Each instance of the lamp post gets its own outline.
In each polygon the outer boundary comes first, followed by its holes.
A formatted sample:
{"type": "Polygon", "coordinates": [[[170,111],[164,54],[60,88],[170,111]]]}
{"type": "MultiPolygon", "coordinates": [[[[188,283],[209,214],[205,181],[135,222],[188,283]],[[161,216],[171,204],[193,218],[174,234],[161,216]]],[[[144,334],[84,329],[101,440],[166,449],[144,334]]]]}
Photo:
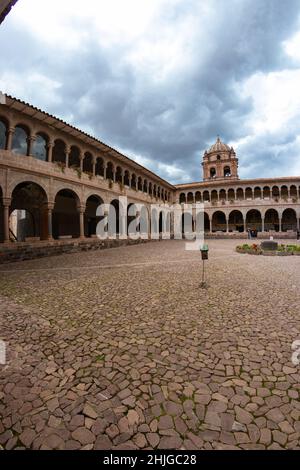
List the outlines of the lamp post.
{"type": "Polygon", "coordinates": [[[201,288],[205,288],[206,287],[205,278],[205,261],[208,260],[208,253],[209,249],[207,244],[203,244],[201,248],[200,248],[202,263],[202,280],[200,286],[201,288]]]}

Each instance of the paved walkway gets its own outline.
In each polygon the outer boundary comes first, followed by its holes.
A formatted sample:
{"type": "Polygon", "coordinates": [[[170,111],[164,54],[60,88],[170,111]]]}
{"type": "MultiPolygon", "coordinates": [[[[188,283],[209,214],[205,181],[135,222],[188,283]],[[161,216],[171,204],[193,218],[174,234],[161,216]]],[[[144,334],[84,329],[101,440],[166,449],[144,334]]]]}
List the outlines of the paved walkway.
{"type": "Polygon", "coordinates": [[[20,448],[45,449],[130,449],[141,448],[212,449],[263,449],[300,448],[300,367],[291,364],[292,342],[300,338],[300,257],[262,257],[235,254],[234,248],[238,241],[209,241],[210,252],[207,267],[207,289],[199,289],[201,268],[199,252],[186,252],[182,241],[155,242],[144,245],[30,261],[0,267],[0,338],[7,342],[7,365],[0,369],[0,446],[7,449],[20,448]]]}

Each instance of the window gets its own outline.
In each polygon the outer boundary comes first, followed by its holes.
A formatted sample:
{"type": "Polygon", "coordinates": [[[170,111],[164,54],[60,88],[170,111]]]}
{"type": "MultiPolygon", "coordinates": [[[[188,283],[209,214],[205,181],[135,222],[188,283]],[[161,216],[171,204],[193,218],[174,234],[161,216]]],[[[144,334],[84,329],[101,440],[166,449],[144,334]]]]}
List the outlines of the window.
{"type": "Polygon", "coordinates": [[[225,179],[226,177],[230,177],[231,175],[231,171],[230,167],[225,167],[224,170],[224,175],[225,179]]]}

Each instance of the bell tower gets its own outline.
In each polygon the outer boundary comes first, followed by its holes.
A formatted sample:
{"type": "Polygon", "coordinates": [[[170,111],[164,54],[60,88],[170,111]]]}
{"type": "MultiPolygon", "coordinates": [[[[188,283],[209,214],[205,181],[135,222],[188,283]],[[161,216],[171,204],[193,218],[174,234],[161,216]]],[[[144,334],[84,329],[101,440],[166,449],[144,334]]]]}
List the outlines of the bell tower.
{"type": "Polygon", "coordinates": [[[202,164],[203,168],[203,181],[218,180],[238,180],[238,159],[234,150],[234,149],[221,141],[218,135],[216,142],[211,147],[208,151],[205,151],[202,164]]]}

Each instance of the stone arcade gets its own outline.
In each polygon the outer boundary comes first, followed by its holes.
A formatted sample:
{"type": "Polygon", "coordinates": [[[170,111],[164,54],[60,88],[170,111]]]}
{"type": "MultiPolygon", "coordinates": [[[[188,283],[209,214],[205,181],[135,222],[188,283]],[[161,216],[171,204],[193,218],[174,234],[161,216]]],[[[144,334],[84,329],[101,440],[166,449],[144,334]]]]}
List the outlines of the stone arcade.
{"type": "Polygon", "coordinates": [[[300,177],[269,179],[240,180],[238,174],[238,161],[235,151],[218,138],[216,142],[203,156],[203,181],[174,186],[114,149],[66,123],[28,104],[9,96],[5,96],[4,104],[0,104],[0,234],[1,250],[14,249],[25,243],[54,243],[67,244],[72,239],[95,241],[96,227],[99,220],[95,214],[99,203],[112,204],[118,215],[120,195],[128,198],[128,211],[132,204],[141,203],[145,205],[148,219],[151,204],[160,204],[159,222],[161,227],[163,208],[175,203],[181,204],[202,202],[204,206],[204,226],[207,237],[246,237],[247,228],[256,228],[260,238],[267,238],[271,235],[280,238],[294,238],[299,227],[300,206],[299,201],[300,177]]]}

